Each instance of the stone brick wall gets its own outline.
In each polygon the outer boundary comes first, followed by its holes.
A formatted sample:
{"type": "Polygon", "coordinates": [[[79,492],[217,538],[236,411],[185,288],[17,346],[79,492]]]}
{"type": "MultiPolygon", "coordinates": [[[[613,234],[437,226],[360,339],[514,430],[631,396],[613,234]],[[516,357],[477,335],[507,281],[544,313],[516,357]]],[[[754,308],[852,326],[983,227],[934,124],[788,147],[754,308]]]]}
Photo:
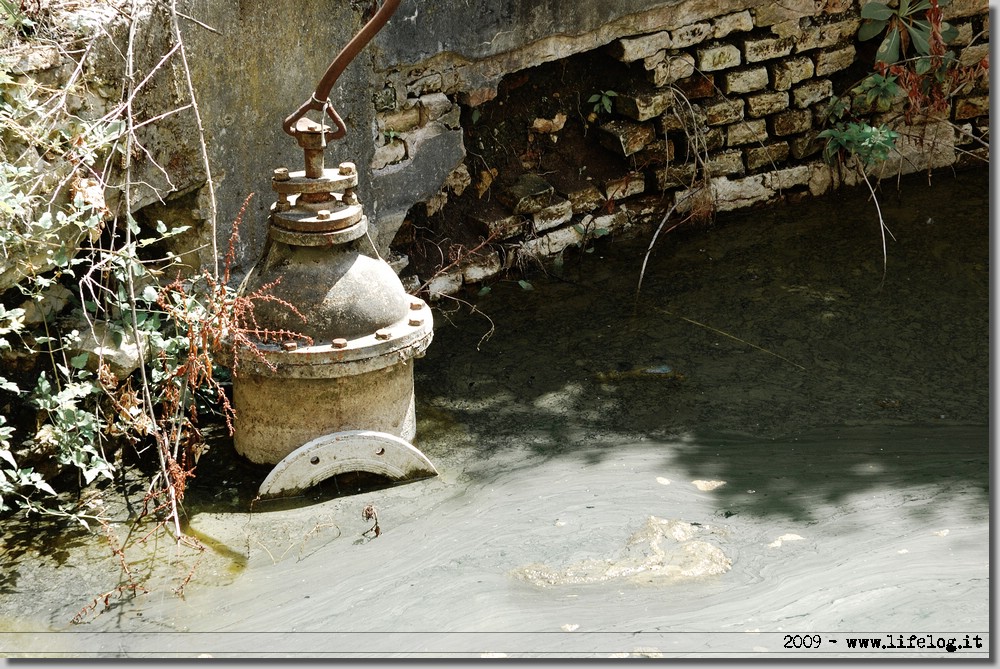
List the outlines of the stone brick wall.
{"type": "MultiPolygon", "coordinates": [[[[492,235],[501,252],[480,254],[432,278],[430,293],[449,293],[510,267],[521,256],[552,256],[601,234],[658,221],[671,205],[681,214],[706,214],[762,205],[789,198],[815,196],[859,182],[855,172],[832,167],[821,159],[824,109],[832,94],[842,95],[871,69],[879,38],[863,44],[856,40],[863,0],[791,0],[781,3],[670,3],[674,13],[663,20],[663,30],[648,20],[636,22],[641,32],[622,34],[589,51],[588,58],[616,60],[631,74],[617,89],[612,113],[600,119],[590,137],[617,158],[645,155],[641,168],[627,169],[574,191],[554,186],[553,179],[529,172],[494,191],[504,206],[480,215],[448,204],[448,197],[459,200],[470,184],[481,187],[476,159],[465,155],[461,122],[471,109],[488,106],[502,77],[484,85],[483,77],[468,76],[469,62],[450,58],[385,73],[386,91],[377,114],[378,142],[372,176],[380,192],[410,188],[392,204],[382,197],[382,215],[404,222],[418,216],[463,216],[464,223],[492,235]],[[422,204],[403,213],[399,210],[411,192],[420,192],[422,204]],[[679,150],[690,147],[698,137],[699,151],[679,150]],[[414,187],[413,179],[422,179],[423,190],[414,187]]],[[[869,171],[876,178],[965,164],[974,158],[988,159],[989,119],[988,82],[959,90],[947,115],[903,120],[900,104],[888,113],[869,115],[873,123],[883,122],[901,133],[898,153],[869,171]]],[[[963,66],[989,59],[989,18],[986,0],[954,0],[945,10],[945,19],[957,27],[959,35],[951,45],[963,66]]],[[[501,53],[516,68],[538,64],[501,53]]],[[[548,62],[561,52],[571,56],[572,50],[548,49],[548,62]]],[[[411,278],[413,288],[432,277],[411,278]]],[[[574,44],[588,41],[576,35],[574,44]]]]}

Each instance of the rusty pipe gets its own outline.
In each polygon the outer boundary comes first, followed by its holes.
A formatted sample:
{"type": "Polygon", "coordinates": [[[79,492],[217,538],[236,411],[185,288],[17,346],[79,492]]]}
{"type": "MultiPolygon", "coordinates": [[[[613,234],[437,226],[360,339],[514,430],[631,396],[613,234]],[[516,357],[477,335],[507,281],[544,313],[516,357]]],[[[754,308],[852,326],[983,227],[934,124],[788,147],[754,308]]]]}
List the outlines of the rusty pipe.
{"type": "Polygon", "coordinates": [[[385,0],[382,6],[341,51],[330,65],[321,79],[313,95],[294,112],[285,119],[282,126],[284,131],[292,137],[297,137],[296,123],[310,110],[325,111],[336,127],[337,131],[327,131],[325,137],[327,141],[341,138],[346,135],[346,126],[328,98],[336,81],[348,65],[387,22],[396,10],[401,0],[385,0]]]}

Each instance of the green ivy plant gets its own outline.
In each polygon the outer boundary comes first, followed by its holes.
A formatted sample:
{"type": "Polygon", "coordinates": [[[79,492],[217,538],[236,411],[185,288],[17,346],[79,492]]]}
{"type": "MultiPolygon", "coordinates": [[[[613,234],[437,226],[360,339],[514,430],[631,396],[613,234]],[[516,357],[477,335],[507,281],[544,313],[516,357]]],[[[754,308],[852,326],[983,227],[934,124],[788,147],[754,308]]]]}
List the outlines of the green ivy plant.
{"type": "Polygon", "coordinates": [[[866,166],[886,160],[893,149],[899,134],[884,125],[873,126],[864,122],[850,122],[825,130],[818,135],[827,140],[823,155],[826,162],[833,163],[839,158],[851,155],[855,156],[866,166]]]}
{"type": "Polygon", "coordinates": [[[604,90],[594,94],[588,98],[588,103],[593,105],[592,109],[594,113],[599,113],[603,112],[608,113],[612,112],[613,99],[619,95],[613,90],[604,90]]]}

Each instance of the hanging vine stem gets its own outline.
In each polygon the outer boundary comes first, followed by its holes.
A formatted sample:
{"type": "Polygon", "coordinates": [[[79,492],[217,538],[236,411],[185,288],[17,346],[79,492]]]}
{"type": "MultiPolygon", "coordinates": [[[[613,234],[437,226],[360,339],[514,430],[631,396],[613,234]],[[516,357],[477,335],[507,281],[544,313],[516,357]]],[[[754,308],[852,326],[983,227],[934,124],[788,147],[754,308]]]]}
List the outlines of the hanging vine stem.
{"type": "MultiPolygon", "coordinates": [[[[137,25],[133,6],[133,11],[129,18],[129,34],[126,55],[126,84],[128,88],[124,115],[127,131],[125,138],[124,167],[124,202],[126,218],[131,218],[132,204],[132,146],[135,141],[135,122],[133,107],[135,80],[134,60],[137,25]]],[[[158,460],[167,491],[170,508],[169,518],[173,521],[173,534],[178,543],[182,535],[180,524],[176,492],[170,479],[164,444],[159,429],[156,434],[158,460]]],[[[146,368],[145,353],[142,346],[137,346],[144,409],[149,424],[156,425],[155,403],[152,397],[151,387],[146,368]]],[[[128,297],[132,305],[137,303],[133,272],[130,266],[125,273],[128,297]]],[[[131,325],[137,341],[141,341],[141,335],[137,318],[137,311],[134,307],[131,311],[131,325]]],[[[127,222],[125,226],[126,248],[132,248],[132,226],[127,222]]]]}
{"type": "Polygon", "coordinates": [[[887,247],[886,232],[895,242],[895,237],[888,228],[884,220],[876,193],[863,167],[859,165],[857,167],[859,173],[870,192],[875,206],[879,222],[883,256],[883,272],[879,287],[881,288],[885,281],[887,274],[887,247]]]}
{"type": "Polygon", "coordinates": [[[171,23],[182,64],[190,101],[198,130],[198,138],[203,165],[205,170],[209,199],[210,216],[209,221],[214,269],[214,277],[219,278],[219,260],[217,236],[217,206],[214,182],[205,139],[205,132],[189,67],[183,40],[179,26],[179,16],[176,0],[171,0],[170,7],[170,13],[171,23]]]}

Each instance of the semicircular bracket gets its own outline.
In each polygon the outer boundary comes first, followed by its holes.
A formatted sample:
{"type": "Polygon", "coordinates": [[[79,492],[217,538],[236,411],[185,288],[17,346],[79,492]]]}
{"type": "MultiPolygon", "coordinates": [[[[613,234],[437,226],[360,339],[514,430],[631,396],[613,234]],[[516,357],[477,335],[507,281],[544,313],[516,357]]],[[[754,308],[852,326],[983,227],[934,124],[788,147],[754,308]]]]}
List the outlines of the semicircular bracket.
{"type": "Polygon", "coordinates": [[[424,454],[405,440],[392,434],[368,430],[338,432],[316,438],[297,448],[280,461],[260,485],[259,494],[263,498],[295,495],[337,474],[361,471],[377,474],[398,482],[411,481],[437,476],[437,470],[424,454]]]}

